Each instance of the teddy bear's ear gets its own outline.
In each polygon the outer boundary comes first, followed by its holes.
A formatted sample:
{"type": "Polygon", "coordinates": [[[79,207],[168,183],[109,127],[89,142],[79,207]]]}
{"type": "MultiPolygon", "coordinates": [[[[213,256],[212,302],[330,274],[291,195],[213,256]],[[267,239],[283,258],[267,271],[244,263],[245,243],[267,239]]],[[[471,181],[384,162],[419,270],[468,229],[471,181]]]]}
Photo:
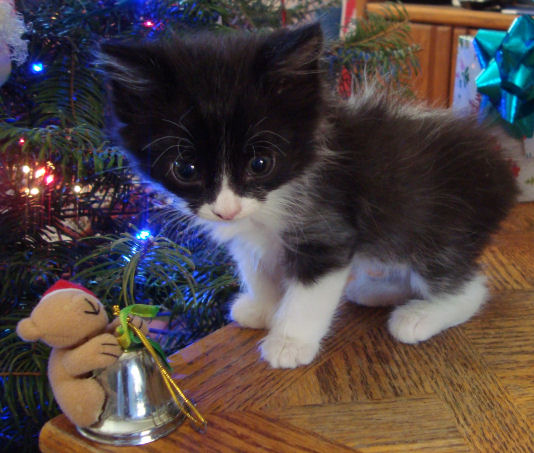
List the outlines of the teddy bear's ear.
{"type": "Polygon", "coordinates": [[[36,341],[40,339],[41,333],[31,318],[25,318],[18,322],[16,329],[16,331],[19,337],[26,341],[36,341]]]}

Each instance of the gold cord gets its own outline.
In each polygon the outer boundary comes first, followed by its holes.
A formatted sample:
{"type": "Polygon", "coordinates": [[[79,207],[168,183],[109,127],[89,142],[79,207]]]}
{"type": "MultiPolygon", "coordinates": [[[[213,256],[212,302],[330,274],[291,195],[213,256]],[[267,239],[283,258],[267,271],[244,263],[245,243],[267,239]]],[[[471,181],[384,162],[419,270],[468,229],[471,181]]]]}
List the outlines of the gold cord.
{"type": "Polygon", "coordinates": [[[128,325],[135,333],[155,361],[168,390],[177,406],[190,421],[195,429],[202,432],[207,426],[207,422],[194,405],[184,394],[179,387],[174,381],[168,372],[162,364],[158,355],[142,331],[134,325],[130,316],[127,317],[128,325]]]}

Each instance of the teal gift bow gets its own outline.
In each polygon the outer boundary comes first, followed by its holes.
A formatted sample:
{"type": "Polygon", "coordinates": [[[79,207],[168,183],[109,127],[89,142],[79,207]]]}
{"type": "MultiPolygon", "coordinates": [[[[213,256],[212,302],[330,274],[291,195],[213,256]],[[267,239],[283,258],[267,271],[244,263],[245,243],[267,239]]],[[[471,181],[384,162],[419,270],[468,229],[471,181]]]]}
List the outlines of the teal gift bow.
{"type": "MultiPolygon", "coordinates": [[[[125,350],[143,346],[142,345],[142,341],[132,330],[128,324],[129,316],[139,316],[145,318],[152,318],[156,316],[160,308],[159,306],[155,306],[142,304],[133,304],[119,310],[118,306],[113,307],[115,316],[119,316],[120,324],[116,329],[116,332],[120,346],[125,350]]],[[[170,365],[164,352],[159,343],[147,337],[147,340],[158,355],[165,366],[169,369],[171,369],[170,365]]]]}
{"type": "Polygon", "coordinates": [[[477,56],[483,69],[476,79],[477,90],[482,94],[487,96],[502,118],[511,125],[518,135],[532,137],[534,130],[534,20],[529,16],[524,15],[515,19],[507,32],[491,30],[480,30],[475,37],[474,44],[477,56]]]}

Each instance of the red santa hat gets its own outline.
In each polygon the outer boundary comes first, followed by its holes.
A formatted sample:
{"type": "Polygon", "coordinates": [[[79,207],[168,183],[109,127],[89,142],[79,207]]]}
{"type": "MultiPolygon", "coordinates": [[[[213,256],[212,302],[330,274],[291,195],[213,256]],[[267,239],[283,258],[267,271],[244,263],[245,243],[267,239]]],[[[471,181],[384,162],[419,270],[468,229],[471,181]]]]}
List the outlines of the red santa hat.
{"type": "Polygon", "coordinates": [[[42,297],[43,298],[57,291],[68,290],[77,290],[82,291],[98,299],[96,295],[81,285],[76,283],[70,282],[66,280],[60,279],[45,292],[42,297]]]}

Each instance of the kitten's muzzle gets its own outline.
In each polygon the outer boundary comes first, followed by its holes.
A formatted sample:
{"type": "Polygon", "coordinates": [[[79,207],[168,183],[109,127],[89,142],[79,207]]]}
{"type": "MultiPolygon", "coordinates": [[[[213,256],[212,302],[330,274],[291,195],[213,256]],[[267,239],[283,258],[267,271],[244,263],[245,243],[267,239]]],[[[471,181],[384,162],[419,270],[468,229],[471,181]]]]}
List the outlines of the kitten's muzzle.
{"type": "Polygon", "coordinates": [[[237,206],[227,209],[217,208],[213,208],[212,211],[215,216],[222,220],[227,221],[233,220],[242,210],[241,206],[237,206]]]}

